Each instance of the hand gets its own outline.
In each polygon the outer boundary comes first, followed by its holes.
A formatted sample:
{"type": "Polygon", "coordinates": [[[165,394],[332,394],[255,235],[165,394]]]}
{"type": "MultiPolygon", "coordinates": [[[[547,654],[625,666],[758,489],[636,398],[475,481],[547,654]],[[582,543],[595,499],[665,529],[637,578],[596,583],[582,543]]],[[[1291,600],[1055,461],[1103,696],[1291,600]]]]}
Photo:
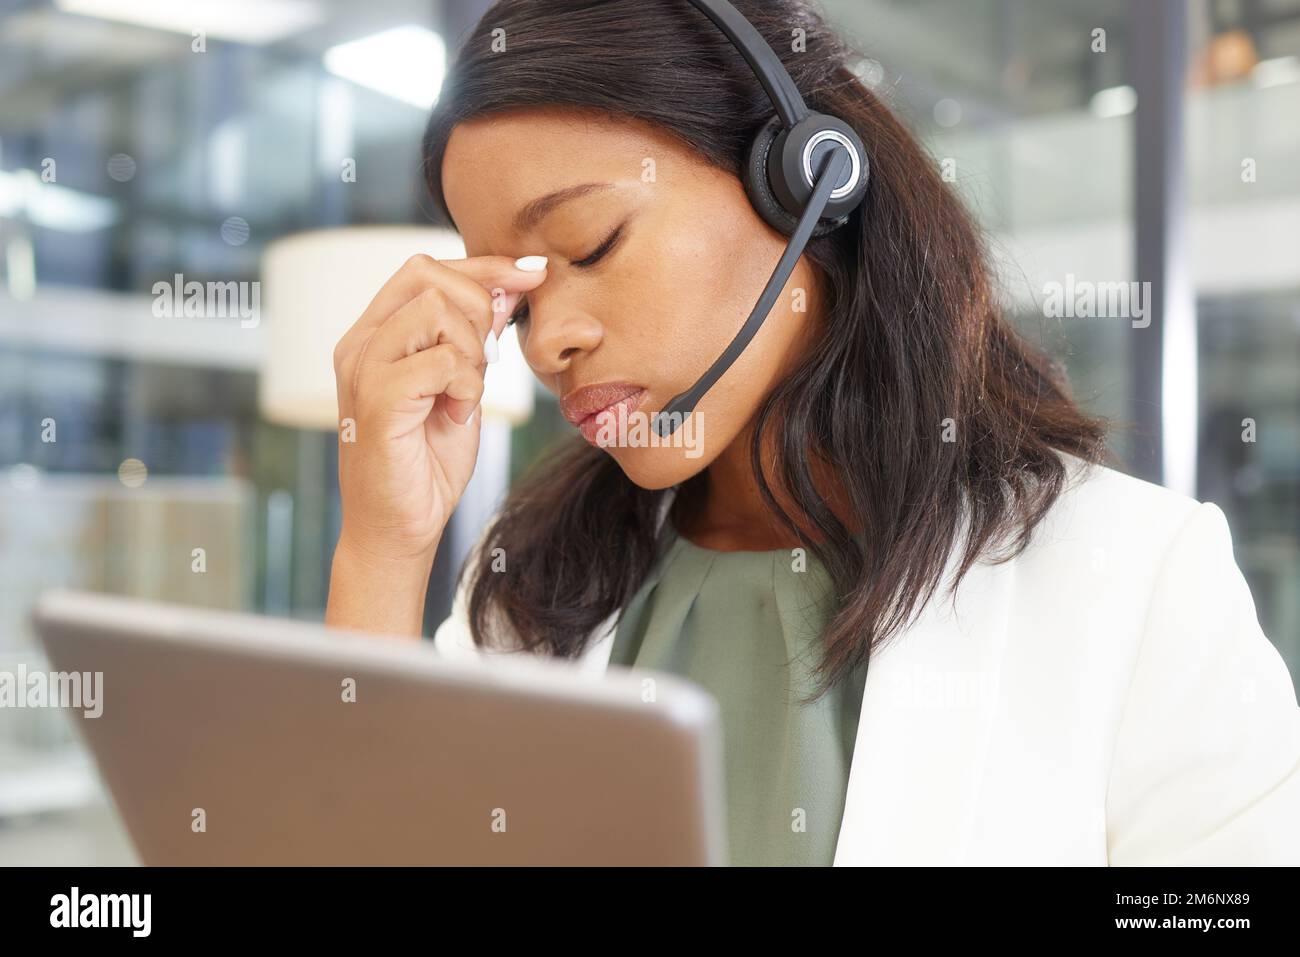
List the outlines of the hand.
{"type": "Polygon", "coordinates": [[[439,539],[470,479],[477,458],[481,421],[478,405],[483,393],[486,364],[484,344],[488,335],[499,336],[522,295],[543,283],[547,271],[526,272],[504,256],[441,261],[418,254],[406,262],[384,285],[364,313],[336,345],[334,359],[340,416],[339,475],[343,516],[340,546],[376,561],[431,560],[439,539]]]}

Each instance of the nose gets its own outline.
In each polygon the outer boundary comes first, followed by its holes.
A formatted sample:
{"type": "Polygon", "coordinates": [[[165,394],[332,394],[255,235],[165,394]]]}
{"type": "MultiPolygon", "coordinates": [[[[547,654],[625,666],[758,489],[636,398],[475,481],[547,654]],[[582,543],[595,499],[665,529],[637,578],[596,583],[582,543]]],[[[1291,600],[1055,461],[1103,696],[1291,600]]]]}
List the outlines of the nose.
{"type": "Polygon", "coordinates": [[[530,295],[529,315],[521,345],[527,362],[539,377],[549,377],[566,372],[577,355],[595,350],[603,336],[602,325],[597,319],[555,294],[555,290],[544,292],[539,290],[530,295]]]}

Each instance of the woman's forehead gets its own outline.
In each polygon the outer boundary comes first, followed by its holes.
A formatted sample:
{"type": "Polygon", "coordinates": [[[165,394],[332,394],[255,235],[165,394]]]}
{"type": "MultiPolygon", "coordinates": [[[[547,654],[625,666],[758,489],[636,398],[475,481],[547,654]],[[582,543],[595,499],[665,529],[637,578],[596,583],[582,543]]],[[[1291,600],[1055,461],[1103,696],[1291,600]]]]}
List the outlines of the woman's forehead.
{"type": "Polygon", "coordinates": [[[585,183],[645,181],[648,168],[657,179],[659,168],[671,157],[673,163],[698,162],[673,139],[647,124],[574,111],[528,110],[475,118],[455,126],[449,138],[441,169],[443,191],[449,209],[462,232],[487,239],[509,233],[514,216],[528,204],[552,192],[585,183]]]}

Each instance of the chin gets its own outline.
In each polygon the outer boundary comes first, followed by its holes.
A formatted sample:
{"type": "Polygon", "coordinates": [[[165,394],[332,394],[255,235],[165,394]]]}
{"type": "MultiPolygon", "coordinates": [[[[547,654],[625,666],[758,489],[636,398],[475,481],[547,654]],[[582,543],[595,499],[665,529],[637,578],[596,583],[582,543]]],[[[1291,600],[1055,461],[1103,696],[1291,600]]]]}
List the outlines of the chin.
{"type": "Polygon", "coordinates": [[[682,483],[704,470],[711,461],[705,454],[697,454],[698,450],[678,448],[608,448],[604,450],[615,459],[629,479],[639,487],[649,490],[665,489],[682,483]]]}

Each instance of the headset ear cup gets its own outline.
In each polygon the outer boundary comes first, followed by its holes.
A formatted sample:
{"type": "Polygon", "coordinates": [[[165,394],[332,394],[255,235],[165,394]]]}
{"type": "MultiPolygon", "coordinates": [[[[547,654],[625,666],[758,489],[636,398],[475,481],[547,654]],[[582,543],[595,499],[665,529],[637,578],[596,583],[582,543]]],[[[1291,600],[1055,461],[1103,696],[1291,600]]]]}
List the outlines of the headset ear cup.
{"type": "Polygon", "coordinates": [[[774,117],[761,128],[751,144],[744,171],[744,184],[752,205],[767,223],[785,235],[793,234],[797,224],[797,218],[783,208],[772,189],[768,177],[768,159],[773,143],[783,129],[778,117],[774,117]]]}
{"type": "MultiPolygon", "coordinates": [[[[760,129],[751,145],[745,164],[743,182],[751,203],[763,219],[776,230],[787,236],[794,234],[802,210],[794,211],[787,210],[772,189],[768,173],[771,153],[774,144],[784,130],[779,117],[774,117],[760,129]]],[[[849,217],[845,216],[837,219],[824,219],[813,229],[812,237],[819,237],[828,234],[846,223],[849,217]]]]}

